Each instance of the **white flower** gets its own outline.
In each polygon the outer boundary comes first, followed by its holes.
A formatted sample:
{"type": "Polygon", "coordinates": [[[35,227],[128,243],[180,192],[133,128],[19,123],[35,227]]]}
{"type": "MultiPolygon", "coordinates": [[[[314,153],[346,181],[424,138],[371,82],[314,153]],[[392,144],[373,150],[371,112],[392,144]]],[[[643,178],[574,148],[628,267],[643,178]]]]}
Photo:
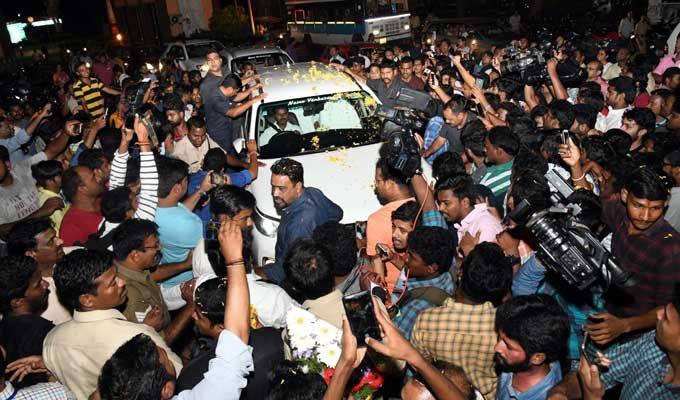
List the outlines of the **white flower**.
{"type": "Polygon", "coordinates": [[[309,367],[307,365],[303,365],[301,369],[304,374],[310,373],[309,372],[309,367]]]}
{"type": "Polygon", "coordinates": [[[287,328],[289,336],[308,336],[310,333],[315,319],[314,315],[307,311],[298,307],[291,307],[287,314],[286,319],[287,328]]]}
{"type": "Polygon", "coordinates": [[[333,344],[322,346],[318,349],[318,359],[328,367],[335,367],[340,357],[341,351],[340,346],[333,344]]]}
{"type": "Polygon", "coordinates": [[[310,335],[301,335],[299,336],[290,336],[290,345],[301,353],[303,353],[309,350],[314,350],[316,343],[310,335]]]}
{"type": "Polygon", "coordinates": [[[321,345],[325,345],[330,344],[335,341],[338,336],[339,329],[324,320],[318,319],[314,325],[314,331],[316,336],[316,340],[317,344],[321,345]]]}

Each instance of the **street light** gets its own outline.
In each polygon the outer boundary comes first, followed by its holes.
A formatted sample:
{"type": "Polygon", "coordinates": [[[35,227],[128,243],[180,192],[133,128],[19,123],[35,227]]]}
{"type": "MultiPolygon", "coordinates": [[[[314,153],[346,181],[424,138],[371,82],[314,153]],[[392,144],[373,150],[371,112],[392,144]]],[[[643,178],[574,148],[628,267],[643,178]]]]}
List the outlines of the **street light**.
{"type": "Polygon", "coordinates": [[[122,42],[123,40],[123,35],[121,33],[117,33],[115,36],[115,38],[118,42],[122,42]]]}

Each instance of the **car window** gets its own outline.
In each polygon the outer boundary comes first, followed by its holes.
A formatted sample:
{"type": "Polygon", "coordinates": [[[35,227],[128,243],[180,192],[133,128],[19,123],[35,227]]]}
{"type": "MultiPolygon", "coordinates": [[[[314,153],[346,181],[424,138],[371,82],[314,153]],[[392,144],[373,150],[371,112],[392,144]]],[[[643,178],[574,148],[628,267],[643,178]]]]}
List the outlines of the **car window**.
{"type": "Polygon", "coordinates": [[[293,62],[285,53],[276,53],[260,54],[235,58],[231,61],[231,70],[237,73],[241,72],[245,64],[252,64],[255,68],[282,65],[287,62],[293,65],[293,62]]]}
{"type": "Polygon", "coordinates": [[[380,123],[375,114],[377,103],[373,97],[366,92],[356,91],[324,96],[314,96],[261,105],[258,110],[256,131],[261,158],[276,158],[339,148],[355,147],[378,142],[380,138],[380,123]]]}
{"type": "Polygon", "coordinates": [[[219,42],[212,42],[197,44],[187,44],[186,47],[189,58],[195,58],[204,57],[209,49],[215,48],[219,51],[224,50],[224,46],[219,42]]]}

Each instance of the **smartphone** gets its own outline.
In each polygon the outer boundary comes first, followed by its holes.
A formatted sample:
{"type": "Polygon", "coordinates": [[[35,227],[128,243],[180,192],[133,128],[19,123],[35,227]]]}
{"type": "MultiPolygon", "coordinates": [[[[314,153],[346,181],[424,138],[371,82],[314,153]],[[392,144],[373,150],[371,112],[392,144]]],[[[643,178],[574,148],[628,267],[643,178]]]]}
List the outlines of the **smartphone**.
{"type": "Polygon", "coordinates": [[[595,345],[591,343],[592,341],[587,332],[584,332],[584,337],[583,341],[581,345],[581,352],[586,360],[590,365],[595,365],[601,368],[605,367],[599,361],[599,357],[597,353],[597,349],[595,345]]]}
{"type": "Polygon", "coordinates": [[[73,125],[73,129],[72,132],[73,136],[77,136],[82,134],[82,123],[78,123],[73,125]]]}
{"type": "Polygon", "coordinates": [[[478,87],[483,89],[484,87],[485,80],[482,78],[476,78],[475,81],[475,85],[478,87]]]}
{"type": "Polygon", "coordinates": [[[476,103],[475,105],[477,113],[477,115],[482,116],[484,115],[484,108],[480,103],[476,103]]]}
{"type": "Polygon", "coordinates": [[[568,144],[569,134],[568,130],[563,130],[561,134],[561,138],[562,144],[568,144]]]}
{"type": "Polygon", "coordinates": [[[211,179],[211,184],[216,185],[222,185],[226,183],[226,179],[225,179],[224,175],[217,173],[213,172],[214,173],[211,173],[210,181],[211,179]]]}
{"type": "Polygon", "coordinates": [[[380,329],[377,322],[371,296],[367,290],[353,295],[343,297],[343,304],[352,332],[357,339],[357,345],[360,347],[365,347],[365,338],[370,337],[381,341],[380,329]]]}
{"type": "Polygon", "coordinates": [[[376,245],[376,251],[381,258],[387,258],[389,255],[389,249],[386,244],[378,243],[376,245]]]}

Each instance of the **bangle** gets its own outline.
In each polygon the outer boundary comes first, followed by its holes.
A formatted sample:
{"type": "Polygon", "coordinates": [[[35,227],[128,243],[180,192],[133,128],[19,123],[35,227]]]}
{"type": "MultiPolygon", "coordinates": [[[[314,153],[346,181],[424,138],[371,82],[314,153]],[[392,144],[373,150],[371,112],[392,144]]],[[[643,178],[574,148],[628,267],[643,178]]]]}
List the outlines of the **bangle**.
{"type": "Polygon", "coordinates": [[[226,264],[228,266],[241,263],[241,264],[244,263],[244,259],[242,258],[231,261],[227,261],[226,264]]]}
{"type": "Polygon", "coordinates": [[[141,146],[144,145],[151,145],[151,142],[145,141],[138,141],[137,144],[141,146]]]}
{"type": "Polygon", "coordinates": [[[579,181],[583,179],[584,179],[584,178],[586,174],[585,171],[582,176],[578,178],[571,177],[572,180],[575,181],[579,181]]]}
{"type": "Polygon", "coordinates": [[[256,157],[258,154],[258,152],[256,151],[251,151],[253,152],[249,152],[248,155],[249,156],[255,155],[256,157]]]}
{"type": "Polygon", "coordinates": [[[241,266],[245,267],[245,263],[242,261],[240,262],[230,263],[226,265],[226,268],[236,267],[241,266]]]}

